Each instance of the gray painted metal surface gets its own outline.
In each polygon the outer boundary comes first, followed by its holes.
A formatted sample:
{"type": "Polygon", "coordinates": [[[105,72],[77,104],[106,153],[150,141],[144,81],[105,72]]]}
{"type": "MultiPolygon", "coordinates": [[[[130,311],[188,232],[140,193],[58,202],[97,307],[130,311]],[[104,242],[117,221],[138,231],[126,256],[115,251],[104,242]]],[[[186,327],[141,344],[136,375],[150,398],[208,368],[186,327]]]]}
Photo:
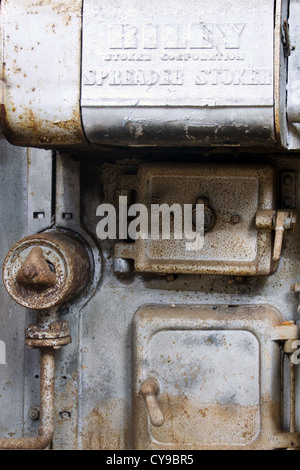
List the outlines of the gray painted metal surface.
{"type": "MultiPolygon", "coordinates": [[[[299,283],[300,231],[298,220],[292,230],[285,230],[279,261],[270,269],[275,234],[269,230],[257,243],[254,215],[258,209],[297,210],[300,202],[300,165],[298,152],[266,151],[265,147],[280,141],[288,148],[298,148],[297,125],[293,106],[297,99],[288,95],[289,123],[284,122],[285,84],[281,86],[287,63],[293,63],[288,85],[294,92],[297,62],[292,55],[285,57],[280,28],[284,19],[285,2],[277,3],[278,10],[273,11],[273,2],[251,2],[244,11],[236,2],[227,2],[235,27],[229,26],[221,17],[222,2],[216,1],[217,19],[212,19],[212,7],[207,4],[207,19],[190,23],[190,14],[184,10],[178,38],[190,40],[195,36],[185,36],[183,25],[192,24],[191,32],[205,26],[208,32],[217,32],[222,54],[238,52],[237,43],[251,24],[244,60],[249,68],[274,69],[275,96],[271,84],[253,86],[258,94],[243,94],[249,85],[242,85],[235,104],[233,95],[224,93],[234,85],[221,83],[215,100],[225,108],[206,110],[193,87],[191,95],[199,109],[179,110],[189,87],[179,85],[109,85],[112,60],[104,60],[97,52],[99,43],[114,51],[124,47],[126,58],[113,61],[122,68],[122,77],[139,34],[143,33],[142,43],[158,64],[165,61],[156,53],[155,40],[160,39],[169,53],[181,54],[181,42],[170,48],[175,22],[159,18],[155,12],[156,1],[147,2],[147,23],[142,22],[140,8],[136,10],[137,29],[128,29],[136,2],[125,8],[123,2],[111,2],[117,16],[114,20],[106,8],[91,0],[85,0],[83,16],[83,74],[101,68],[103,84],[82,85],[83,124],[91,142],[114,144],[174,144],[174,134],[181,143],[194,144],[190,130],[185,127],[192,121],[212,124],[201,128],[195,142],[208,145],[205,149],[178,148],[161,150],[151,148],[111,149],[83,147],[82,130],[74,137],[73,122],[62,131],[55,103],[49,107],[45,71],[39,77],[39,98],[32,106],[42,106],[42,123],[29,121],[23,127],[11,108],[4,130],[12,141],[25,147],[12,146],[2,137],[0,141],[1,182],[1,265],[10,248],[21,239],[52,228],[74,231],[89,247],[91,268],[89,284],[81,296],[58,310],[59,320],[68,322],[72,342],[55,352],[56,372],[53,449],[101,449],[229,447],[272,448],[298,446],[300,421],[299,410],[299,371],[295,363],[295,396],[290,378],[290,342],[283,351],[285,341],[297,339],[299,320],[299,291],[290,287],[299,283]],[[193,170],[204,168],[211,176],[209,205],[218,207],[216,225],[219,231],[225,226],[223,241],[236,237],[238,223],[226,225],[226,209],[232,217],[236,205],[244,226],[236,254],[229,242],[220,248],[220,239],[212,229],[207,232],[215,259],[229,269],[210,273],[189,271],[190,257],[183,258],[176,272],[169,272],[168,243],[161,245],[164,270],[149,272],[143,268],[138,271],[131,259],[125,259],[115,251],[116,240],[97,238],[97,207],[103,203],[115,205],[119,194],[131,195],[134,202],[145,202],[148,189],[144,170],[145,159],[153,169],[162,161],[165,169],[156,188],[163,202],[182,202],[187,195],[200,196],[194,187],[193,170]],[[139,393],[141,383],[150,375],[157,379],[160,389],[152,394],[164,413],[164,423],[159,426],[149,425],[144,398],[139,393]],[[258,265],[263,261],[264,272],[236,273],[233,268],[234,255],[243,258],[245,251],[258,265]],[[248,151],[221,145],[232,142],[232,136],[242,137],[248,151]],[[180,164],[187,168],[184,182],[169,181],[180,164]],[[247,183],[231,179],[245,167],[251,167],[247,183]],[[107,92],[110,108],[103,109],[102,88],[107,92]],[[261,39],[248,48],[255,27],[261,39]],[[256,180],[251,173],[262,167],[268,170],[256,180]],[[257,205],[259,184],[265,192],[261,206],[257,205]],[[216,184],[216,168],[222,169],[223,184],[216,184]],[[60,143],[64,137],[73,150],[61,150],[60,143]],[[219,428],[211,427],[209,417],[219,419],[219,428]],[[122,186],[123,181],[138,181],[140,186],[122,186]],[[295,424],[289,407],[296,400],[295,424]],[[170,112],[175,114],[175,128],[170,125],[170,112]],[[131,106],[135,96],[144,105],[131,106]],[[267,28],[256,28],[256,18],[267,28]],[[43,140],[51,127],[50,142],[43,140]],[[29,147],[53,147],[54,151],[29,147]],[[274,18],[276,34],[271,33],[274,18]],[[165,111],[157,108],[171,104],[165,111]],[[247,107],[235,109],[236,103],[247,107]]],[[[1,283],[0,310],[0,344],[5,346],[5,358],[0,361],[0,438],[36,436],[39,425],[34,412],[40,401],[40,363],[38,351],[25,348],[24,329],[38,320],[37,312],[23,308],[11,299],[1,283]]],[[[11,69],[7,71],[6,107],[14,92],[19,115],[26,96],[34,93],[24,75],[20,83],[21,72],[11,69]]],[[[76,45],[71,93],[60,116],[64,122],[73,104],[79,110],[79,78],[81,73],[76,45]]],[[[16,33],[17,44],[7,42],[6,59],[43,63],[46,58],[27,50],[25,57],[13,47],[29,39],[16,33]]],[[[69,22],[61,1],[58,17],[75,28],[69,37],[78,39],[81,14],[69,22]]],[[[134,74],[126,74],[126,80],[136,79],[138,70],[145,70],[151,60],[134,60],[134,74]]],[[[18,23],[6,16],[5,25],[23,27],[22,3],[17,2],[18,23]]],[[[184,73],[193,74],[190,59],[182,62],[178,54],[176,62],[184,63],[184,73]]],[[[201,44],[208,55],[214,47],[204,35],[201,44]]],[[[216,85],[210,84],[203,98],[208,105],[216,85]]],[[[297,12],[299,2],[292,0],[289,22],[297,12]]],[[[177,1],[173,3],[176,16],[183,10],[177,1]]],[[[0,7],[9,12],[11,1],[5,0],[0,7]]],[[[180,80],[180,75],[167,74],[168,79],[180,80]]],[[[81,2],[71,2],[78,13],[81,2]]],[[[221,72],[219,79],[228,80],[228,74],[221,72]]],[[[166,18],[167,0],[161,7],[166,18]]],[[[140,245],[142,259],[147,250],[140,245]]],[[[51,9],[51,2],[42,2],[44,6],[51,9]]],[[[103,47],[101,54],[113,54],[103,47]]],[[[291,33],[296,34],[297,26],[291,26],[291,33]]],[[[64,79],[59,90],[64,95],[64,79]]],[[[194,7],[196,2],[189,0],[187,5],[194,7]]],[[[199,176],[199,191],[204,183],[199,176]]],[[[52,26],[46,33],[52,37],[52,26]]]]}
{"type": "MultiPolygon", "coordinates": [[[[297,294],[290,289],[291,285],[298,281],[299,229],[297,224],[294,233],[286,234],[281,258],[276,272],[268,276],[252,276],[244,278],[234,276],[178,274],[175,278],[144,273],[114,274],[113,248],[114,242],[109,240],[100,242],[95,235],[97,223],[96,208],[103,200],[113,202],[118,184],[118,177],[143,161],[143,153],[114,164],[76,158],[77,165],[71,164],[75,160],[65,155],[57,159],[57,174],[65,175],[63,180],[79,181],[80,171],[80,202],[72,205],[72,201],[78,201],[78,188],[67,185],[63,193],[58,183],[56,194],[57,207],[60,207],[60,198],[64,198],[65,204],[74,215],[74,219],[64,219],[64,226],[74,230],[73,220],[81,220],[81,224],[76,225],[76,230],[89,241],[94,253],[95,274],[90,289],[83,298],[60,312],[61,319],[69,322],[73,342],[57,352],[55,420],[54,448],[120,449],[133,448],[132,390],[131,375],[136,369],[132,366],[136,353],[132,343],[133,321],[135,313],[145,305],[152,304],[159,305],[175,312],[179,305],[207,306],[212,304],[225,309],[227,305],[254,305],[267,305],[278,310],[283,320],[298,319],[297,307],[298,301],[297,294]],[[76,166],[78,173],[73,171],[76,166]]],[[[7,405],[1,416],[2,428],[2,437],[7,437],[7,422],[16,435],[21,435],[24,422],[24,433],[35,435],[38,423],[30,419],[28,413],[31,406],[39,403],[39,363],[36,351],[24,351],[23,328],[37,316],[34,312],[26,312],[8,298],[7,294],[3,291],[1,315],[3,327],[10,331],[3,336],[7,346],[7,364],[0,367],[6,381],[2,387],[1,398],[7,405]],[[6,314],[7,302],[12,315],[16,315],[14,324],[19,330],[17,341],[12,339],[11,324],[6,314]],[[10,403],[12,388],[17,397],[16,401],[19,405],[12,414],[10,403]],[[17,379],[21,371],[25,371],[26,383],[17,379]],[[10,381],[9,389],[4,385],[10,381]]],[[[297,156],[277,157],[268,158],[262,154],[257,159],[274,166],[276,175],[283,169],[294,170],[296,179],[296,188],[299,187],[299,165],[297,156]]],[[[282,429],[289,430],[288,384],[285,389],[284,410],[282,429]]],[[[20,214],[20,220],[24,217],[24,228],[20,237],[26,233],[27,212],[20,214]]],[[[10,183],[10,188],[19,187],[20,179],[14,178],[10,183]]],[[[177,378],[170,379],[169,387],[175,385],[177,378]]],[[[6,228],[16,220],[7,218],[6,228]]],[[[9,239],[3,250],[7,251],[11,244],[9,239]]],[[[18,172],[22,166],[18,153],[18,172]]],[[[299,205],[299,193],[297,189],[296,196],[299,205]]],[[[23,164],[27,172],[27,159],[23,164]]],[[[26,200],[25,184],[23,200],[26,200]]],[[[4,141],[4,148],[10,149],[4,141]]],[[[297,396],[299,386],[297,377],[297,396]]]]}
{"type": "Polygon", "coordinates": [[[4,106],[2,114],[2,125],[7,137],[18,145],[38,147],[44,148],[55,145],[63,146],[84,143],[85,139],[82,129],[79,105],[80,87],[81,23],[81,0],[69,2],[49,1],[37,4],[29,0],[12,2],[4,0],[1,4],[1,33],[3,40],[1,45],[2,77],[4,83],[2,101],[4,106]]]}

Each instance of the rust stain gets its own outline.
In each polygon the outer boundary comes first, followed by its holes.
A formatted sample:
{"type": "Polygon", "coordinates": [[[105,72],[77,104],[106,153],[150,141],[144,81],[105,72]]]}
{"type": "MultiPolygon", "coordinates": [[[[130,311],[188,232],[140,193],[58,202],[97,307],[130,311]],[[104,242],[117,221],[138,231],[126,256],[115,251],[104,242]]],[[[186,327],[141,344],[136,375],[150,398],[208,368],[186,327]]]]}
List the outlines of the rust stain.
{"type": "MultiPolygon", "coordinates": [[[[10,97],[14,95],[14,89],[23,88],[26,95],[36,91],[36,83],[28,84],[29,70],[22,71],[17,65],[16,55],[23,47],[21,32],[18,33],[19,42],[14,45],[14,57],[6,59],[7,65],[3,59],[2,79],[10,81],[10,87],[3,87],[1,118],[1,126],[6,139],[14,145],[47,148],[54,145],[64,147],[68,145],[73,145],[87,143],[82,127],[77,89],[74,93],[74,105],[70,111],[67,120],[59,120],[60,112],[58,105],[58,110],[53,112],[54,116],[52,120],[48,118],[47,111],[43,114],[27,102],[20,102],[11,109],[9,102],[10,97]],[[15,111],[20,117],[18,121],[14,115],[15,111]],[[15,79],[20,73],[20,80],[15,79]],[[15,76],[11,82],[11,74],[15,76]],[[24,88],[24,81],[28,82],[24,88]],[[11,62],[16,64],[13,68],[11,62]]],[[[79,42],[82,0],[75,0],[67,2],[56,0],[48,0],[37,2],[30,2],[26,0],[23,7],[27,14],[49,13],[49,23],[44,25],[44,29],[49,30],[49,34],[53,35],[61,28],[59,32],[61,34],[61,29],[72,27],[79,42]]],[[[31,44],[27,46],[32,51],[31,62],[33,67],[38,68],[38,64],[35,64],[34,46],[31,44]]],[[[9,35],[5,36],[7,43],[9,35]]],[[[21,30],[19,23],[17,28],[21,30]]],[[[37,45],[41,44],[38,40],[37,45]]]]}
{"type": "Polygon", "coordinates": [[[37,14],[41,11],[42,7],[50,7],[53,12],[59,14],[73,13],[77,13],[81,11],[81,7],[82,3],[81,0],[71,0],[67,1],[53,0],[41,0],[38,2],[27,2],[27,6],[26,10],[27,14],[37,14]]]}
{"type": "Polygon", "coordinates": [[[277,326],[289,326],[293,324],[289,321],[284,321],[277,326]]]}
{"type": "MultiPolygon", "coordinates": [[[[67,120],[57,120],[53,122],[35,115],[31,108],[24,109],[22,114],[19,115],[18,128],[16,132],[13,117],[8,115],[5,104],[1,104],[1,122],[4,133],[8,141],[12,142],[16,145],[27,146],[29,145],[45,147],[52,145],[60,146],[64,146],[68,143],[74,145],[80,143],[85,143],[85,138],[82,132],[80,110],[73,110],[71,118],[67,120]]],[[[16,112],[15,106],[12,111],[16,112]]],[[[34,92],[35,88],[31,90],[34,92]]]]}
{"type": "Polygon", "coordinates": [[[35,115],[31,108],[24,109],[23,122],[18,124],[21,130],[23,130],[25,135],[30,132],[32,138],[33,134],[37,143],[44,144],[50,144],[54,141],[58,144],[65,144],[66,136],[74,142],[72,143],[78,143],[86,141],[83,137],[80,118],[80,112],[73,110],[71,118],[67,120],[57,120],[53,122],[39,117],[35,115]],[[70,138],[70,133],[73,137],[70,138]]]}
{"type": "Polygon", "coordinates": [[[178,396],[174,397],[163,395],[160,398],[161,406],[165,416],[165,423],[159,428],[151,427],[151,433],[153,438],[159,442],[164,443],[175,444],[180,446],[185,445],[190,443],[194,446],[200,445],[244,445],[248,444],[258,435],[259,429],[259,405],[255,406],[243,406],[233,403],[229,403],[225,405],[217,404],[200,404],[185,397],[178,396]]]}
{"type": "Polygon", "coordinates": [[[120,450],[128,448],[129,434],[129,426],[125,417],[128,406],[123,399],[112,399],[108,401],[102,401],[97,404],[86,418],[82,433],[83,450],[120,450]],[[125,423],[121,417],[122,422],[120,422],[120,416],[124,417],[125,423]]]}
{"type": "Polygon", "coordinates": [[[233,403],[222,404],[218,403],[200,403],[185,396],[172,396],[163,393],[160,398],[161,405],[165,418],[164,424],[159,428],[148,424],[147,416],[140,403],[137,410],[139,414],[138,423],[138,429],[134,429],[135,437],[134,447],[140,449],[159,449],[230,450],[245,449],[249,450],[260,449],[274,449],[274,444],[272,439],[273,433],[277,432],[280,425],[280,402],[271,402],[270,397],[263,397],[260,405],[248,406],[243,406],[233,403]],[[261,434],[261,425],[262,421],[265,431],[261,434]]]}

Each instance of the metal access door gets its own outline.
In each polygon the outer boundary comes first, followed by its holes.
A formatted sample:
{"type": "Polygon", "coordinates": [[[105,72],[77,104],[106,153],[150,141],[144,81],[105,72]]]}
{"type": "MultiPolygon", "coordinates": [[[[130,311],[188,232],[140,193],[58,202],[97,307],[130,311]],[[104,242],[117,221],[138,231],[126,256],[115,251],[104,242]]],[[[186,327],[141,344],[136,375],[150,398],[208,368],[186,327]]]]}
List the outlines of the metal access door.
{"type": "Polygon", "coordinates": [[[281,427],[280,406],[280,327],[280,314],[274,308],[266,306],[193,306],[145,306],[136,313],[134,324],[134,349],[135,359],[133,391],[134,444],[137,449],[270,449],[283,446],[288,436],[280,432],[281,427]]]}

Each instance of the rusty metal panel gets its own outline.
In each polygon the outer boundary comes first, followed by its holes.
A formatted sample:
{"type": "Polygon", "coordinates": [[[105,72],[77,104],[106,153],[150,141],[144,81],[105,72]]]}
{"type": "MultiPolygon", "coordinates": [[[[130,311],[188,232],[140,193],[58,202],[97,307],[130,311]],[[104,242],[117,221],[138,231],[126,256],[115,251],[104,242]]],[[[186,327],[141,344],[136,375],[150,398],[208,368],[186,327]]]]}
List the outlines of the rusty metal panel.
{"type": "Polygon", "coordinates": [[[281,314],[272,307],[259,305],[234,307],[226,306],[175,306],[149,305],[139,309],[135,316],[133,329],[134,353],[133,384],[133,419],[134,447],[140,449],[266,449],[276,447],[274,435],[280,431],[280,349],[274,338],[274,327],[281,323],[281,314]],[[164,420],[163,424],[151,424],[143,398],[140,394],[141,383],[152,375],[160,385],[157,398],[164,420]]]}
{"type": "Polygon", "coordinates": [[[237,145],[253,144],[270,145],[275,142],[273,130],[273,44],[274,2],[270,0],[246,2],[215,0],[214,2],[189,0],[183,5],[180,0],[170,1],[149,0],[146,4],[135,1],[112,1],[105,7],[96,0],[85,0],[83,6],[82,112],[84,127],[89,140],[93,143],[108,143],[137,146],[146,145],[158,146],[163,145],[214,145],[218,144],[237,145]]]}
{"type": "MultiPolygon", "coordinates": [[[[114,272],[113,248],[114,240],[98,241],[87,236],[94,233],[97,223],[96,208],[103,200],[114,204],[120,181],[136,181],[136,169],[144,163],[145,152],[131,153],[128,160],[110,164],[87,158],[83,153],[75,162],[72,156],[61,155],[57,160],[56,195],[57,219],[64,229],[77,231],[93,249],[94,274],[91,285],[83,297],[60,311],[61,319],[69,322],[73,341],[57,353],[56,372],[55,427],[52,448],[57,449],[104,449],[125,450],[134,449],[132,431],[136,422],[135,407],[131,405],[132,375],[138,370],[131,354],[134,347],[131,336],[133,315],[144,305],[158,304],[175,318],[180,305],[187,305],[184,316],[188,319],[196,304],[213,314],[207,318],[213,334],[207,337],[198,320],[193,320],[185,331],[172,333],[159,331],[150,341],[152,363],[163,371],[165,380],[159,380],[161,389],[157,397],[159,404],[162,397],[172,396],[170,412],[165,413],[165,418],[178,409],[187,411],[186,419],[199,434],[200,427],[212,414],[197,413],[198,419],[191,413],[193,396],[200,397],[190,387],[197,371],[185,368],[185,357],[190,356],[190,365],[194,366],[199,355],[216,350],[216,360],[209,361],[220,374],[219,359],[236,394],[237,403],[229,403],[221,396],[224,409],[217,409],[214,418],[226,417],[221,426],[238,446],[287,447],[298,445],[298,435],[291,434],[284,439],[282,434],[269,441],[255,439],[260,415],[257,410],[257,377],[258,369],[254,360],[257,356],[257,343],[261,345],[260,333],[256,342],[251,328],[262,324],[254,309],[266,304],[276,307],[281,313],[274,321],[295,319],[298,324],[298,294],[289,288],[299,279],[299,224],[296,224],[294,234],[286,236],[277,270],[270,276],[263,277],[255,275],[244,278],[234,276],[206,275],[157,275],[133,271],[125,273],[114,272]],[[176,377],[183,379],[178,384],[188,397],[186,407],[177,405],[181,398],[176,396],[171,368],[175,362],[176,377]],[[253,376],[248,376],[249,390],[245,386],[246,381],[241,364],[235,357],[234,352],[244,354],[247,360],[246,372],[253,364],[253,376]],[[236,419],[235,412],[240,406],[241,427],[234,429],[229,425],[236,419]],[[240,373],[234,382],[233,372],[226,365],[230,360],[240,373]],[[170,354],[155,355],[163,342],[170,354]],[[253,413],[244,413],[243,398],[249,402],[253,413]],[[243,321],[243,311],[238,305],[247,305],[247,324],[243,321]],[[231,320],[235,317],[240,327],[241,333],[237,333],[231,320]],[[250,427],[245,430],[244,423],[248,415],[250,427]],[[62,213],[73,214],[72,218],[63,218],[62,213]],[[191,380],[186,380],[185,371],[192,374],[191,380]],[[225,325],[225,316],[229,323],[222,331],[218,328],[225,325]],[[253,359],[246,346],[252,347],[253,359]],[[176,345],[180,346],[177,358],[175,351],[176,345]],[[223,304],[236,307],[221,308],[223,304]],[[218,316],[218,308],[225,314],[218,316]]],[[[26,327],[35,320],[35,316],[8,298],[4,290],[1,299],[1,339],[7,343],[7,365],[1,364],[1,438],[37,435],[39,421],[33,419],[35,406],[39,404],[39,361],[34,350],[27,351],[24,358],[24,314],[26,327]],[[12,412],[12,398],[16,404],[12,412]],[[23,364],[25,379],[23,383],[23,364]]],[[[26,199],[27,160],[24,152],[25,169],[18,165],[19,152],[15,151],[2,158],[9,165],[4,173],[8,201],[2,200],[4,220],[2,246],[3,259],[11,244],[34,230],[34,223],[23,230],[19,224],[27,222],[26,199]],[[11,212],[19,210],[17,218],[11,217],[11,212]],[[19,184],[25,191],[18,193],[19,184]]],[[[288,194],[274,186],[277,201],[293,195],[290,187],[295,186],[295,207],[299,207],[299,165],[298,156],[271,157],[260,154],[259,158],[274,169],[279,181],[287,176],[295,178],[293,185],[288,185],[288,194]]],[[[168,437],[174,443],[178,436],[178,415],[174,418],[173,428],[166,420],[161,428],[155,428],[154,433],[157,438],[168,437]]],[[[281,402],[283,430],[289,429],[289,384],[285,380],[281,402]]],[[[278,403],[274,400],[274,432],[282,427],[277,427],[278,403]]],[[[273,338],[274,361],[278,355],[279,342],[273,338]]],[[[34,173],[31,168],[27,190],[31,192],[34,173]]],[[[222,374],[219,393],[228,391],[222,374]]],[[[139,396],[141,413],[144,420],[145,406],[143,397],[139,396]]],[[[298,398],[299,376],[296,365],[296,407],[298,398]]],[[[273,392],[277,391],[278,377],[274,372],[273,392]]],[[[268,382],[270,370],[263,374],[262,382],[268,382]]],[[[269,323],[265,322],[264,334],[269,337],[269,323]]],[[[267,308],[266,315],[272,319],[274,310],[267,308]]],[[[211,435],[214,439],[220,438],[214,428],[211,435]]],[[[141,445],[147,448],[149,442],[147,436],[141,445]]],[[[231,165],[236,166],[236,157],[231,155],[231,165]]],[[[270,361],[270,365],[277,371],[280,366],[270,361]]],[[[296,412],[296,432],[299,428],[299,418],[296,412]]],[[[187,433],[180,435],[190,445],[187,433]]],[[[48,208],[42,205],[36,209],[47,212],[48,208]]],[[[284,340],[286,334],[278,335],[278,340],[284,340]]],[[[209,375],[207,383],[211,384],[214,378],[209,375]]],[[[155,160],[157,153],[147,154],[155,160]]],[[[217,397],[214,387],[210,396],[217,397]]],[[[203,409],[196,402],[196,410],[203,409]]],[[[145,417],[146,433],[149,428],[145,417]]],[[[222,442],[226,445],[225,435],[222,442]]]]}
{"type": "Polygon", "coordinates": [[[293,215],[299,206],[299,154],[288,152],[265,153],[255,145],[299,148],[298,64],[299,0],[261,1],[187,0],[184,5],[178,0],[149,0],[145,5],[135,0],[110,0],[106,5],[96,0],[53,1],[1,0],[2,95],[1,118],[7,138],[16,144],[37,146],[43,149],[12,147],[0,138],[1,184],[1,221],[0,258],[11,255],[0,289],[0,447],[21,444],[30,447],[47,420],[52,430],[40,445],[57,449],[144,450],[251,449],[300,448],[298,403],[300,379],[297,362],[293,362],[293,341],[299,336],[299,267],[300,227],[293,215]],[[188,252],[179,240],[104,240],[97,238],[98,206],[107,202],[115,207],[119,194],[143,205],[205,202],[205,243],[202,253],[188,252]],[[62,347],[55,354],[50,380],[45,381],[37,350],[28,348],[62,347]],[[10,299],[3,286],[16,274],[23,285],[16,290],[27,309],[10,299]],[[67,236],[60,251],[57,237],[49,247],[49,232],[75,234],[80,247],[67,236]],[[99,142],[143,148],[98,152],[99,142]],[[44,307],[55,305],[55,311],[32,312],[32,307],[41,307],[39,292],[47,290],[44,307]],[[210,146],[214,149],[150,149],[143,146],[210,146]],[[38,283],[31,283],[29,265],[38,267],[38,283]],[[92,145],[81,150],[86,141],[81,123],[82,105],[84,127],[92,145]],[[75,146],[72,151],[50,152],[49,147],[75,146]],[[52,287],[53,269],[60,275],[58,289],[52,287]],[[36,250],[32,251],[32,243],[44,250],[48,266],[36,250]],[[47,396],[44,411],[40,385],[47,396]],[[80,267],[67,273],[68,265],[80,267]],[[48,269],[40,271],[36,260],[48,269]],[[275,231],[285,237],[276,240],[275,231]],[[190,82],[196,76],[200,84],[190,82]],[[247,152],[238,148],[247,144],[247,152]]]}
{"type": "Polygon", "coordinates": [[[207,200],[210,212],[214,214],[215,222],[204,234],[204,243],[201,250],[187,250],[185,237],[176,240],[173,232],[171,239],[153,239],[150,232],[145,238],[139,238],[133,243],[118,243],[115,248],[115,257],[120,258],[134,258],[135,268],[139,272],[212,274],[212,273],[237,275],[270,274],[277,266],[272,260],[272,234],[270,230],[259,230],[255,224],[255,217],[258,210],[274,209],[274,172],[272,167],[264,166],[201,165],[163,164],[145,164],[140,166],[136,181],[136,201],[146,206],[150,210],[152,204],[168,204],[170,208],[174,203],[194,205],[199,198],[207,200]]]}
{"type": "Polygon", "coordinates": [[[9,141],[17,145],[47,148],[56,148],[80,146],[86,149],[92,143],[96,149],[99,144],[113,146],[187,146],[272,147],[299,148],[299,131],[297,121],[297,68],[298,54],[291,42],[296,36],[299,14],[296,1],[290,2],[266,0],[241,1],[207,0],[200,2],[188,0],[183,9],[181,0],[149,0],[146,6],[135,0],[123,1],[111,0],[105,7],[96,0],[74,0],[67,2],[45,0],[39,2],[6,0],[1,2],[1,34],[2,80],[1,121],[4,132],[9,141]],[[291,25],[291,37],[289,33],[289,21],[291,25]]]}
{"type": "Polygon", "coordinates": [[[73,0],[69,2],[47,0],[38,2],[20,0],[14,1],[6,0],[1,2],[2,66],[2,86],[1,121],[4,133],[7,139],[16,145],[40,147],[75,145],[85,142],[84,134],[82,129],[79,104],[80,90],[81,36],[81,0],[73,0]]]}
{"type": "Polygon", "coordinates": [[[60,230],[50,230],[33,236],[26,237],[14,245],[8,253],[3,265],[3,271],[4,285],[15,301],[28,308],[41,310],[64,304],[79,295],[88,283],[91,271],[90,261],[88,252],[82,241],[72,233],[60,230]]]}

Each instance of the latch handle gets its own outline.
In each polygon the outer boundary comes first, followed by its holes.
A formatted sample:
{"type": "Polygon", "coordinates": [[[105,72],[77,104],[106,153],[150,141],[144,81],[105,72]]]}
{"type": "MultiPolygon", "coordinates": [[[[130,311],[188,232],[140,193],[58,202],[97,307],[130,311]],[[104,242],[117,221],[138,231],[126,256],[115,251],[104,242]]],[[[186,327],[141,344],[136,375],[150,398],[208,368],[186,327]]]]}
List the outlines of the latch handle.
{"type": "Polygon", "coordinates": [[[162,412],[158,401],[156,396],[159,391],[159,384],[157,380],[153,377],[148,377],[142,384],[140,388],[140,393],[144,398],[150,420],[151,424],[156,427],[160,427],[164,422],[164,417],[162,412]]]}
{"type": "Polygon", "coordinates": [[[285,229],[285,222],[287,214],[286,212],[282,211],[278,211],[276,220],[275,231],[275,236],[273,254],[273,261],[279,261],[281,253],[282,247],[283,237],[283,233],[285,229]]]}
{"type": "Polygon", "coordinates": [[[296,220],[296,212],[292,211],[278,210],[276,219],[275,228],[275,235],[273,255],[273,261],[279,261],[281,253],[283,238],[283,232],[286,230],[290,230],[294,227],[296,220]]]}
{"type": "Polygon", "coordinates": [[[283,234],[285,230],[293,230],[296,220],[297,215],[295,210],[290,210],[258,210],[256,214],[256,219],[255,223],[257,229],[262,230],[275,230],[275,237],[273,251],[273,261],[279,261],[281,254],[283,238],[283,234]]]}

